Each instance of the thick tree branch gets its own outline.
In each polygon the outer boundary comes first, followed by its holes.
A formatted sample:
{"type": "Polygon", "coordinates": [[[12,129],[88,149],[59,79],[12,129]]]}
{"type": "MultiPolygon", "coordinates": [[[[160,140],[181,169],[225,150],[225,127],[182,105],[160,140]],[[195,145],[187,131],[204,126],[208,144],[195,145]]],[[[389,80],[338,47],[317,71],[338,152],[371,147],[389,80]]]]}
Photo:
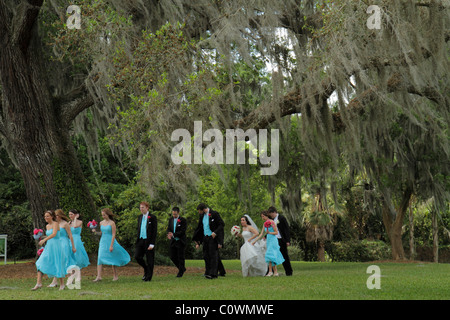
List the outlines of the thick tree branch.
{"type": "Polygon", "coordinates": [[[90,94],[88,94],[83,97],[65,105],[62,108],[62,120],[64,124],[69,125],[81,112],[95,104],[94,100],[90,94]]]}
{"type": "MultiPolygon", "coordinates": [[[[281,100],[277,109],[272,108],[268,105],[264,105],[251,113],[245,118],[235,121],[234,125],[239,128],[246,129],[250,128],[255,129],[265,128],[279,117],[300,113],[302,104],[309,100],[303,96],[301,88],[289,93],[281,100]],[[265,112],[261,109],[270,109],[265,112]]],[[[314,98],[317,103],[320,103],[319,99],[327,100],[335,90],[335,86],[329,79],[322,81],[322,91],[313,93],[314,98]]]]}
{"type": "Polygon", "coordinates": [[[44,0],[26,0],[28,1],[23,1],[18,5],[17,10],[12,23],[12,43],[20,47],[21,51],[25,54],[27,52],[32,36],[32,30],[35,24],[40,10],[44,0]]]}
{"type": "MultiPolygon", "coordinates": [[[[276,115],[282,117],[298,113],[300,113],[301,106],[306,100],[301,93],[301,89],[297,89],[287,94],[279,104],[279,110],[275,110],[267,105],[261,106],[242,119],[235,121],[235,126],[242,128],[264,128],[276,120],[276,115]]],[[[440,105],[446,105],[445,97],[432,87],[417,88],[410,83],[405,81],[398,73],[394,73],[389,79],[387,85],[388,92],[403,90],[409,93],[419,95],[428,99],[440,105]]],[[[367,64],[360,67],[360,70],[365,70],[371,68],[400,67],[408,66],[408,62],[406,56],[402,55],[393,59],[389,59],[378,57],[373,57],[369,59],[367,64]]],[[[349,102],[348,107],[362,110],[362,106],[369,101],[373,101],[377,95],[374,89],[368,89],[359,96],[349,102]]],[[[322,82],[322,92],[318,92],[312,93],[316,100],[321,95],[326,101],[336,89],[330,78],[322,82]]],[[[336,132],[340,132],[344,127],[339,113],[332,114],[336,132]]],[[[424,59],[429,59],[432,55],[425,47],[421,47],[420,57],[424,59]]],[[[407,58],[415,64],[415,57],[412,52],[407,58]]],[[[348,79],[357,72],[353,71],[347,74],[348,79]]],[[[444,41],[448,42],[450,38],[446,36],[444,41]]]]}
{"type": "MultiPolygon", "coordinates": [[[[66,125],[70,125],[70,124],[81,112],[95,104],[95,101],[84,82],[82,85],[74,89],[70,92],[61,97],[57,98],[54,103],[61,106],[61,116],[62,120],[66,125]]],[[[95,83],[98,79],[98,74],[91,80],[95,83]]]]}

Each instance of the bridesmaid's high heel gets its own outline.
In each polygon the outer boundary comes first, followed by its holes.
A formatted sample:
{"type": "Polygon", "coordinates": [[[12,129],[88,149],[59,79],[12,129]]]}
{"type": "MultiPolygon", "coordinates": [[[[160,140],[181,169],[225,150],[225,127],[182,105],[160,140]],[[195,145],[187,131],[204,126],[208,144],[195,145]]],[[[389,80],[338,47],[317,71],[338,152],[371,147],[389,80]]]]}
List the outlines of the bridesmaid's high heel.
{"type": "Polygon", "coordinates": [[[270,277],[274,274],[271,272],[270,272],[266,275],[266,277],[270,277]]]}

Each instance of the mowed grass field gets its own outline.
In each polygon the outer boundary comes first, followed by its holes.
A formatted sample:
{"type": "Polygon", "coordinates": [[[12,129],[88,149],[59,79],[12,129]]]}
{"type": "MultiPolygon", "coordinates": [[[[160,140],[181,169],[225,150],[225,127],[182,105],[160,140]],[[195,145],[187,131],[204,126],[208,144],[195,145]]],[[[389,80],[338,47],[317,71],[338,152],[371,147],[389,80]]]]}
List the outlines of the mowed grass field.
{"type": "MultiPolygon", "coordinates": [[[[92,282],[93,276],[83,276],[80,289],[67,289],[60,291],[56,288],[46,288],[51,281],[44,276],[43,288],[36,291],[29,291],[36,283],[36,277],[12,279],[1,277],[3,265],[0,265],[0,300],[172,300],[324,300],[450,300],[450,264],[373,262],[369,263],[340,263],[292,262],[294,275],[290,277],[282,275],[278,277],[242,277],[240,260],[223,260],[227,273],[225,277],[211,280],[203,278],[204,262],[200,260],[188,260],[185,265],[192,270],[179,279],[175,277],[176,272],[153,276],[152,282],[143,282],[140,276],[120,275],[125,267],[119,268],[119,281],[113,282],[111,276],[105,274],[103,281],[96,283],[92,282]],[[372,273],[367,273],[367,268],[372,265],[380,267],[379,289],[369,289],[366,282],[375,283],[372,273]]],[[[279,272],[284,273],[283,267],[279,265],[279,272]]],[[[105,270],[111,267],[105,266],[105,270]]]]}

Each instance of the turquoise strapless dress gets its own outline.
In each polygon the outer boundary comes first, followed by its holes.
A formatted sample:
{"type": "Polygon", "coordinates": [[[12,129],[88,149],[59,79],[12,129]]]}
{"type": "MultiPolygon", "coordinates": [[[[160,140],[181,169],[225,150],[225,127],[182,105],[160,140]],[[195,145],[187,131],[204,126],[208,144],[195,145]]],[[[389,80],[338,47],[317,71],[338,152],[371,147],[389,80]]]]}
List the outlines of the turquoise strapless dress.
{"type": "Polygon", "coordinates": [[[124,266],[130,262],[130,256],[126,250],[118,243],[115,238],[113,245],[113,250],[111,253],[109,250],[111,244],[112,236],[112,228],[110,225],[104,226],[101,225],[100,228],[102,233],[99,245],[98,254],[98,258],[97,265],[103,265],[124,266]]]}
{"type": "MultiPolygon", "coordinates": [[[[266,263],[272,262],[272,264],[278,265],[283,263],[285,260],[281,253],[279,244],[276,235],[271,234],[267,234],[266,242],[267,250],[266,249],[265,259],[266,263]]],[[[270,232],[274,232],[274,230],[272,226],[267,229],[266,227],[266,230],[270,232]]]]}
{"type": "Polygon", "coordinates": [[[60,243],[62,251],[64,264],[66,272],[67,274],[67,270],[68,270],[76,265],[76,260],[75,255],[72,250],[72,246],[67,232],[64,228],[60,228],[60,243]]]}
{"type": "MultiPolygon", "coordinates": [[[[60,231],[58,231],[55,237],[46,241],[44,249],[39,258],[36,262],[36,266],[37,270],[45,274],[50,278],[54,277],[59,278],[64,278],[66,274],[66,270],[65,265],[63,258],[60,236],[60,231]]],[[[52,229],[46,231],[46,235],[49,236],[53,233],[52,229]]]]}
{"type": "Polygon", "coordinates": [[[81,238],[81,228],[82,227],[78,228],[71,227],[71,230],[76,250],[75,256],[76,264],[80,269],[86,267],[91,264],[90,263],[89,258],[81,238]]]}

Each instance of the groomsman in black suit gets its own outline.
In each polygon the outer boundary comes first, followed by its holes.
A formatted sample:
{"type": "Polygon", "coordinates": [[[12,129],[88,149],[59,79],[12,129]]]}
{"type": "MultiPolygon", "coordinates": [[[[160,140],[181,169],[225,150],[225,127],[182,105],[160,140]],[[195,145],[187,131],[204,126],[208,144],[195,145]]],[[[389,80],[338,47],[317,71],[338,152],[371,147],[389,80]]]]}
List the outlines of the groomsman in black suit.
{"type": "Polygon", "coordinates": [[[223,246],[224,234],[224,223],[219,213],[207,207],[204,203],[200,203],[197,208],[199,215],[199,222],[192,239],[196,242],[196,249],[203,243],[203,257],[205,261],[205,277],[208,279],[213,279],[218,277],[218,266],[219,254],[218,250],[223,246]]]}
{"type": "Polygon", "coordinates": [[[278,213],[276,207],[270,207],[268,210],[269,214],[276,224],[277,224],[278,232],[277,238],[280,246],[280,250],[285,260],[283,263],[283,266],[285,270],[286,276],[292,276],[293,272],[288,254],[288,250],[287,248],[290,244],[290,235],[289,226],[287,221],[285,217],[279,214],[278,213]]]}
{"type": "Polygon", "coordinates": [[[136,247],[135,254],[135,258],[139,265],[143,267],[144,271],[144,275],[142,280],[147,281],[151,281],[153,273],[154,266],[155,250],[154,248],[156,240],[157,232],[157,219],[155,215],[149,213],[149,204],[146,202],[140,202],[140,210],[142,214],[138,217],[137,234],[136,247]],[[146,263],[143,259],[144,255],[146,258],[146,263]]]}
{"type": "Polygon", "coordinates": [[[167,236],[170,241],[170,245],[169,249],[170,253],[170,258],[175,265],[178,269],[177,277],[182,277],[186,270],[185,265],[185,258],[186,236],[186,229],[187,223],[185,218],[180,216],[180,211],[178,207],[174,207],[172,210],[172,217],[169,219],[167,231],[167,236]]]}

